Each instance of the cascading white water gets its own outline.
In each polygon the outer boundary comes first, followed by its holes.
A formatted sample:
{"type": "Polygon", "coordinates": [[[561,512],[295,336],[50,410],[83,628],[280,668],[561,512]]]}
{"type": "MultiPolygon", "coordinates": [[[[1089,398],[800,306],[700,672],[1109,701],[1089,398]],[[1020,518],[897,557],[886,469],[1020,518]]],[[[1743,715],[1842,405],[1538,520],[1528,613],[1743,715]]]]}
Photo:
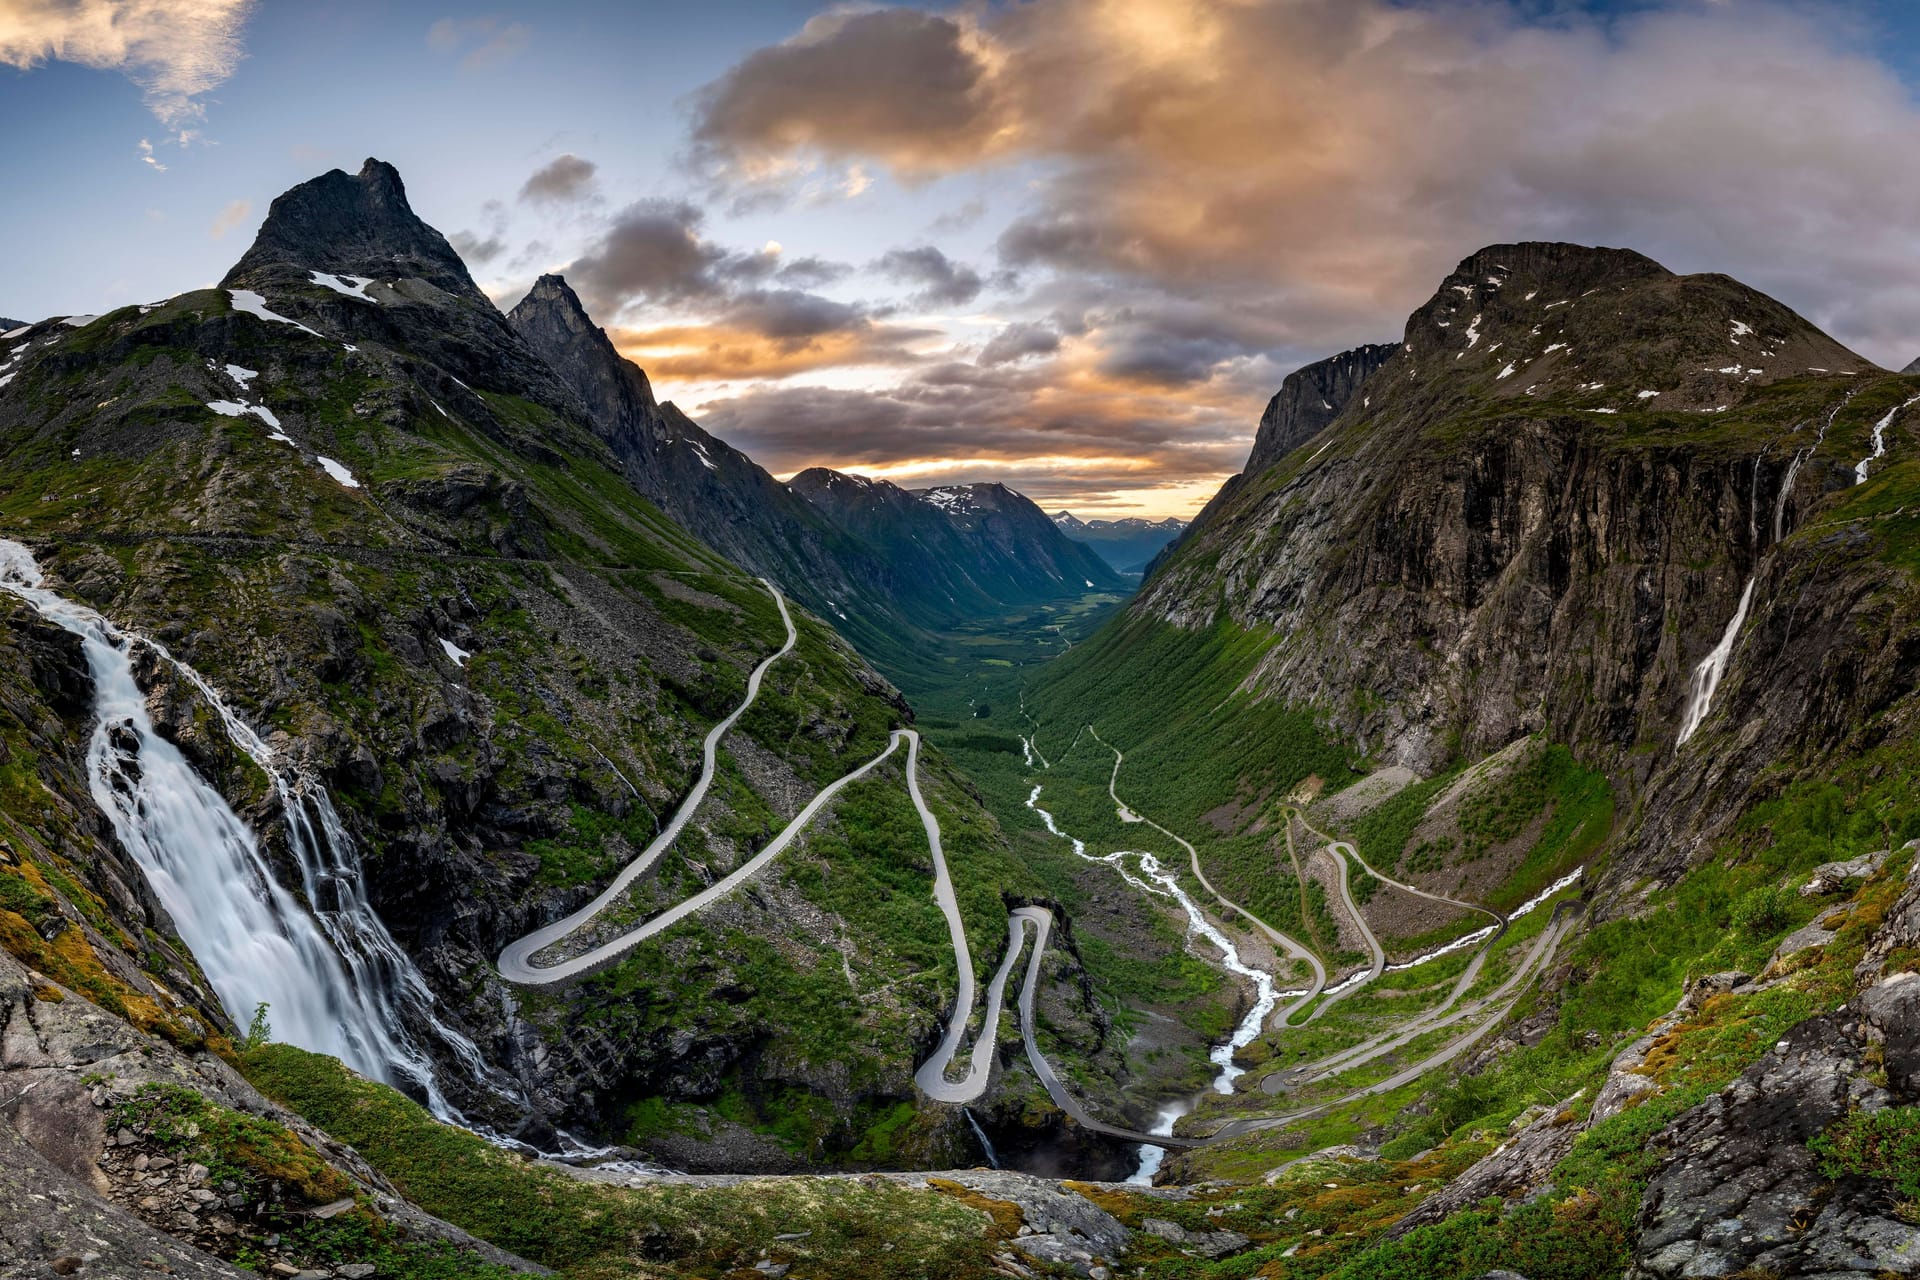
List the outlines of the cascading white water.
{"type": "Polygon", "coordinates": [[[963,1114],[981,1148],[990,1168],[998,1170],[1002,1167],[997,1152],[991,1141],[969,1109],[962,1107],[963,1114]]]}
{"type": "Polygon", "coordinates": [[[1756,579],[1750,576],[1744,588],[1735,613],[1717,644],[1697,666],[1690,679],[1688,698],[1676,744],[1684,744],[1702,724],[1710,710],[1712,699],[1724,674],[1748,612],[1756,579]]]}
{"type": "MultiPolygon", "coordinates": [[[[1181,905],[1188,919],[1188,937],[1202,936],[1222,952],[1222,968],[1254,984],[1256,1000],[1228,1039],[1210,1050],[1209,1058],[1219,1069],[1212,1084],[1215,1091],[1231,1097],[1235,1080],[1246,1072],[1234,1063],[1234,1056],[1259,1036],[1282,995],[1271,974],[1245,964],[1233,942],[1210,921],[1172,875],[1151,852],[1127,850],[1100,856],[1089,854],[1083,841],[1059,829],[1052,814],[1037,803],[1043,786],[1034,785],[1026,804],[1039,816],[1050,833],[1071,843],[1074,853],[1083,859],[1113,866],[1130,885],[1157,896],[1171,897],[1181,905]],[[1135,858],[1143,881],[1128,870],[1125,859],[1135,858]]],[[[1164,1157],[1164,1149],[1142,1143],[1139,1165],[1127,1181],[1150,1183],[1164,1157]]],[[[1162,1109],[1151,1132],[1157,1135],[1170,1135],[1175,1122],[1193,1108],[1191,1102],[1177,1101],[1162,1109]]]]}
{"type": "Polygon", "coordinates": [[[1868,478],[1869,464],[1883,457],[1886,451],[1885,435],[1887,431],[1898,414],[1920,400],[1919,396],[1890,409],[1885,416],[1876,423],[1872,432],[1872,446],[1870,454],[1857,463],[1855,469],[1855,485],[1864,484],[1868,478]]]}
{"type": "Polygon", "coordinates": [[[436,1115],[459,1118],[434,1079],[432,1064],[406,1027],[402,1004],[421,1015],[479,1081],[490,1075],[476,1045],[431,1017],[431,991],[367,902],[356,851],[322,787],[297,787],[277,765],[273,751],[229,709],[202,677],[155,642],[143,640],[195,685],[218,712],[231,738],[272,780],[283,807],[291,846],[300,864],[309,910],[276,880],[254,833],[174,746],[155,731],[131,666],[131,639],[98,613],[47,590],[33,554],[21,544],[0,540],[0,588],[24,600],[41,616],[80,637],[95,689],[96,728],[89,748],[89,783],[93,797],[148,880],[230,1017],[244,1027],[259,1003],[269,1004],[275,1039],[337,1057],[368,1077],[392,1083],[403,1077],[422,1089],[436,1115]],[[317,834],[306,805],[320,818],[317,834]]]}
{"type": "Polygon", "coordinates": [[[1814,443],[1795,454],[1791,460],[1776,500],[1773,522],[1773,542],[1777,544],[1784,539],[1786,512],[1797,474],[1803,463],[1819,448],[1838,415],[1861,389],[1857,387],[1848,392],[1830,411],[1818,431],[1814,443]]]}

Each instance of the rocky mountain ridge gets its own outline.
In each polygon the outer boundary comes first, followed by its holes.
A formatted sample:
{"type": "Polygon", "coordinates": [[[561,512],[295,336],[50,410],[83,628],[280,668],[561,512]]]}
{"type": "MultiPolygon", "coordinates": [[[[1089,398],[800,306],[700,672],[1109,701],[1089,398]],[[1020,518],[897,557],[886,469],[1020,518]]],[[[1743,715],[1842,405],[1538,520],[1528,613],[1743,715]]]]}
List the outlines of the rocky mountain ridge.
{"type": "Polygon", "coordinates": [[[926,614],[951,622],[1096,590],[1123,590],[1119,577],[1093,551],[1067,538],[1033,502],[997,483],[909,490],[885,481],[814,467],[793,476],[789,487],[831,522],[872,549],[885,570],[884,587],[891,599],[916,602],[926,614]]]}
{"type": "MultiPolygon", "coordinates": [[[[886,506],[894,520],[879,518],[879,506],[835,502],[822,476],[838,477],[836,492],[871,483],[833,473],[803,472],[784,485],[743,453],[706,432],[670,403],[658,403],[643,370],[620,355],[561,276],[543,276],[507,317],[514,330],[557,369],[581,399],[604,440],[622,460],[629,481],[683,527],[737,562],[771,578],[842,628],[882,665],[954,622],[996,614],[1006,605],[1061,599],[1091,580],[1111,590],[1119,587],[1097,559],[1079,554],[1026,510],[1032,504],[997,485],[920,493],[918,504],[903,499],[886,506]]],[[[908,492],[889,485],[882,492],[898,495],[908,492]]]]}

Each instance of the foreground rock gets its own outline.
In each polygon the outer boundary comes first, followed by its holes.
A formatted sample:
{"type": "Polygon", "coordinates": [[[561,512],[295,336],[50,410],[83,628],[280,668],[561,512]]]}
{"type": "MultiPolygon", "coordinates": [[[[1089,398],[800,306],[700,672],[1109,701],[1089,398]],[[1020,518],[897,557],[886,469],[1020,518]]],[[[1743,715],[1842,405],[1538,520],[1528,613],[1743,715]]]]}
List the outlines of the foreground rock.
{"type": "Polygon", "coordinates": [[[1674,1154],[1647,1187],[1639,1223],[1635,1280],[1668,1280],[1728,1274],[1820,1277],[1825,1280],[1920,1273],[1920,1232],[1885,1180],[1846,1176],[1830,1182],[1806,1143],[1849,1114],[1920,1103],[1920,974],[1887,971],[1889,958],[1920,935],[1920,883],[1917,879],[1890,911],[1857,971],[1863,988],[1841,1009],[1801,1022],[1727,1088],[1681,1116],[1655,1139],[1674,1154]]]}
{"type": "MultiPolygon", "coordinates": [[[[290,1227],[354,1213],[395,1241],[443,1245],[470,1258],[537,1274],[544,1271],[413,1207],[359,1156],[260,1095],[224,1062],[208,1053],[189,1058],[161,1038],[144,1034],[0,952],[0,1277],[177,1275],[232,1278],[244,1274],[223,1261],[245,1254],[288,1275],[310,1270],[311,1259],[282,1241],[290,1227]],[[343,1193],[324,1204],[305,1203],[293,1189],[274,1180],[252,1187],[211,1177],[209,1168],[173,1151],[151,1131],[135,1131],[120,1122],[121,1105],[139,1096],[143,1085],[186,1091],[208,1104],[283,1127],[314,1169],[343,1193]]],[[[317,1273],[349,1280],[373,1274],[351,1259],[317,1273]]]]}

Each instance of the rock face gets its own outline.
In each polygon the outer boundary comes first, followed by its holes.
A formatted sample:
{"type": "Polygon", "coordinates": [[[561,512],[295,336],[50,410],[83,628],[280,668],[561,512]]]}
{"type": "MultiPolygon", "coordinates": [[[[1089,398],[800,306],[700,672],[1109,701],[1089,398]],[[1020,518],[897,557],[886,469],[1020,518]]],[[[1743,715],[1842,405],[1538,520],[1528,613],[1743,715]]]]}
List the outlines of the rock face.
{"type": "Polygon", "coordinates": [[[1740,785],[1783,749],[1830,750],[1898,690],[1913,659],[1898,642],[1905,587],[1863,540],[1792,537],[1817,502],[1849,481],[1876,419],[1904,398],[1898,384],[1779,304],[1722,276],[1678,276],[1630,251],[1535,244],[1492,247],[1468,258],[1408,321],[1404,340],[1333,423],[1317,458],[1290,455],[1229,485],[1150,575],[1130,615],[1198,630],[1221,617],[1282,636],[1251,682],[1274,697],[1311,705],[1371,752],[1426,773],[1456,753],[1476,759],[1530,732],[1545,732],[1612,772],[1617,786],[1650,788],[1646,858],[1691,849],[1694,832],[1731,814],[1740,785]],[[1696,667],[1720,639],[1755,571],[1754,607],[1707,726],[1740,725],[1737,747],[1712,754],[1671,750],[1696,667]]]}
{"type": "Polygon", "coordinates": [[[1265,409],[1244,472],[1250,476],[1264,470],[1331,424],[1357,395],[1361,386],[1399,349],[1397,344],[1366,344],[1306,366],[1288,375],[1265,409]]]}
{"type": "Polygon", "coordinates": [[[484,298],[448,239],[413,213],[398,171],[391,165],[370,157],[355,176],[336,169],[277,196],[254,242],[222,282],[225,287],[241,287],[271,268],[284,266],[385,280],[404,278],[421,280],[440,290],[469,298],[484,298]]]}
{"type": "Polygon", "coordinates": [[[1900,1218],[1888,1183],[1851,1176],[1828,1182],[1806,1142],[1846,1114],[1920,1102],[1920,1054],[1915,1053],[1912,1028],[1920,1024],[1920,978],[1900,973],[1899,980],[1869,988],[1839,1013],[1820,1015],[1796,1026],[1737,1081],[1669,1126],[1656,1140],[1675,1155],[1650,1184],[1643,1201],[1635,1276],[1660,1279],[1740,1273],[1833,1278],[1912,1274],[1920,1265],[1920,1228],[1900,1218]],[[1888,1088],[1875,1085],[1866,1063],[1874,1046],[1885,1046],[1888,1088]]]}
{"type": "Polygon", "coordinates": [[[371,157],[354,176],[337,169],[291,189],[275,199],[252,245],[221,282],[222,289],[254,291],[271,300],[271,308],[348,347],[385,349],[428,361],[436,368],[415,372],[420,382],[442,406],[472,397],[474,387],[516,395],[578,420],[585,415],[578,398],[526,344],[516,340],[504,317],[478,287],[445,237],[414,214],[397,170],[371,157]]]}

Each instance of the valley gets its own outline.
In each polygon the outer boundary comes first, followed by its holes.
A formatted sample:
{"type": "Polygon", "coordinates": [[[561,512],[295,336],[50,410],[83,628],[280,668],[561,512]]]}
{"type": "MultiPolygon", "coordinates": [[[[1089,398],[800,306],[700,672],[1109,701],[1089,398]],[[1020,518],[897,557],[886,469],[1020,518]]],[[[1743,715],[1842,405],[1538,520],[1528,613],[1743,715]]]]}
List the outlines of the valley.
{"type": "Polygon", "coordinates": [[[1722,275],[1676,275],[1638,253],[1547,242],[1490,246],[1462,260],[1392,344],[1370,344],[1294,371],[1270,401],[1245,466],[1189,523],[1135,521],[1102,546],[999,482],[910,487],[818,466],[776,476],[663,400],[556,273],[503,314],[383,162],[289,190],[218,288],[9,329],[0,357],[0,1245],[52,1273],[379,1276],[1152,1276],[1168,1280],[1637,1277],[1904,1274],[1920,1264],[1906,1168],[1920,1091],[1920,818],[1914,714],[1920,376],[1882,372],[1781,304],[1722,275]],[[96,1248],[58,1205],[90,1205],[96,1248]]]}

